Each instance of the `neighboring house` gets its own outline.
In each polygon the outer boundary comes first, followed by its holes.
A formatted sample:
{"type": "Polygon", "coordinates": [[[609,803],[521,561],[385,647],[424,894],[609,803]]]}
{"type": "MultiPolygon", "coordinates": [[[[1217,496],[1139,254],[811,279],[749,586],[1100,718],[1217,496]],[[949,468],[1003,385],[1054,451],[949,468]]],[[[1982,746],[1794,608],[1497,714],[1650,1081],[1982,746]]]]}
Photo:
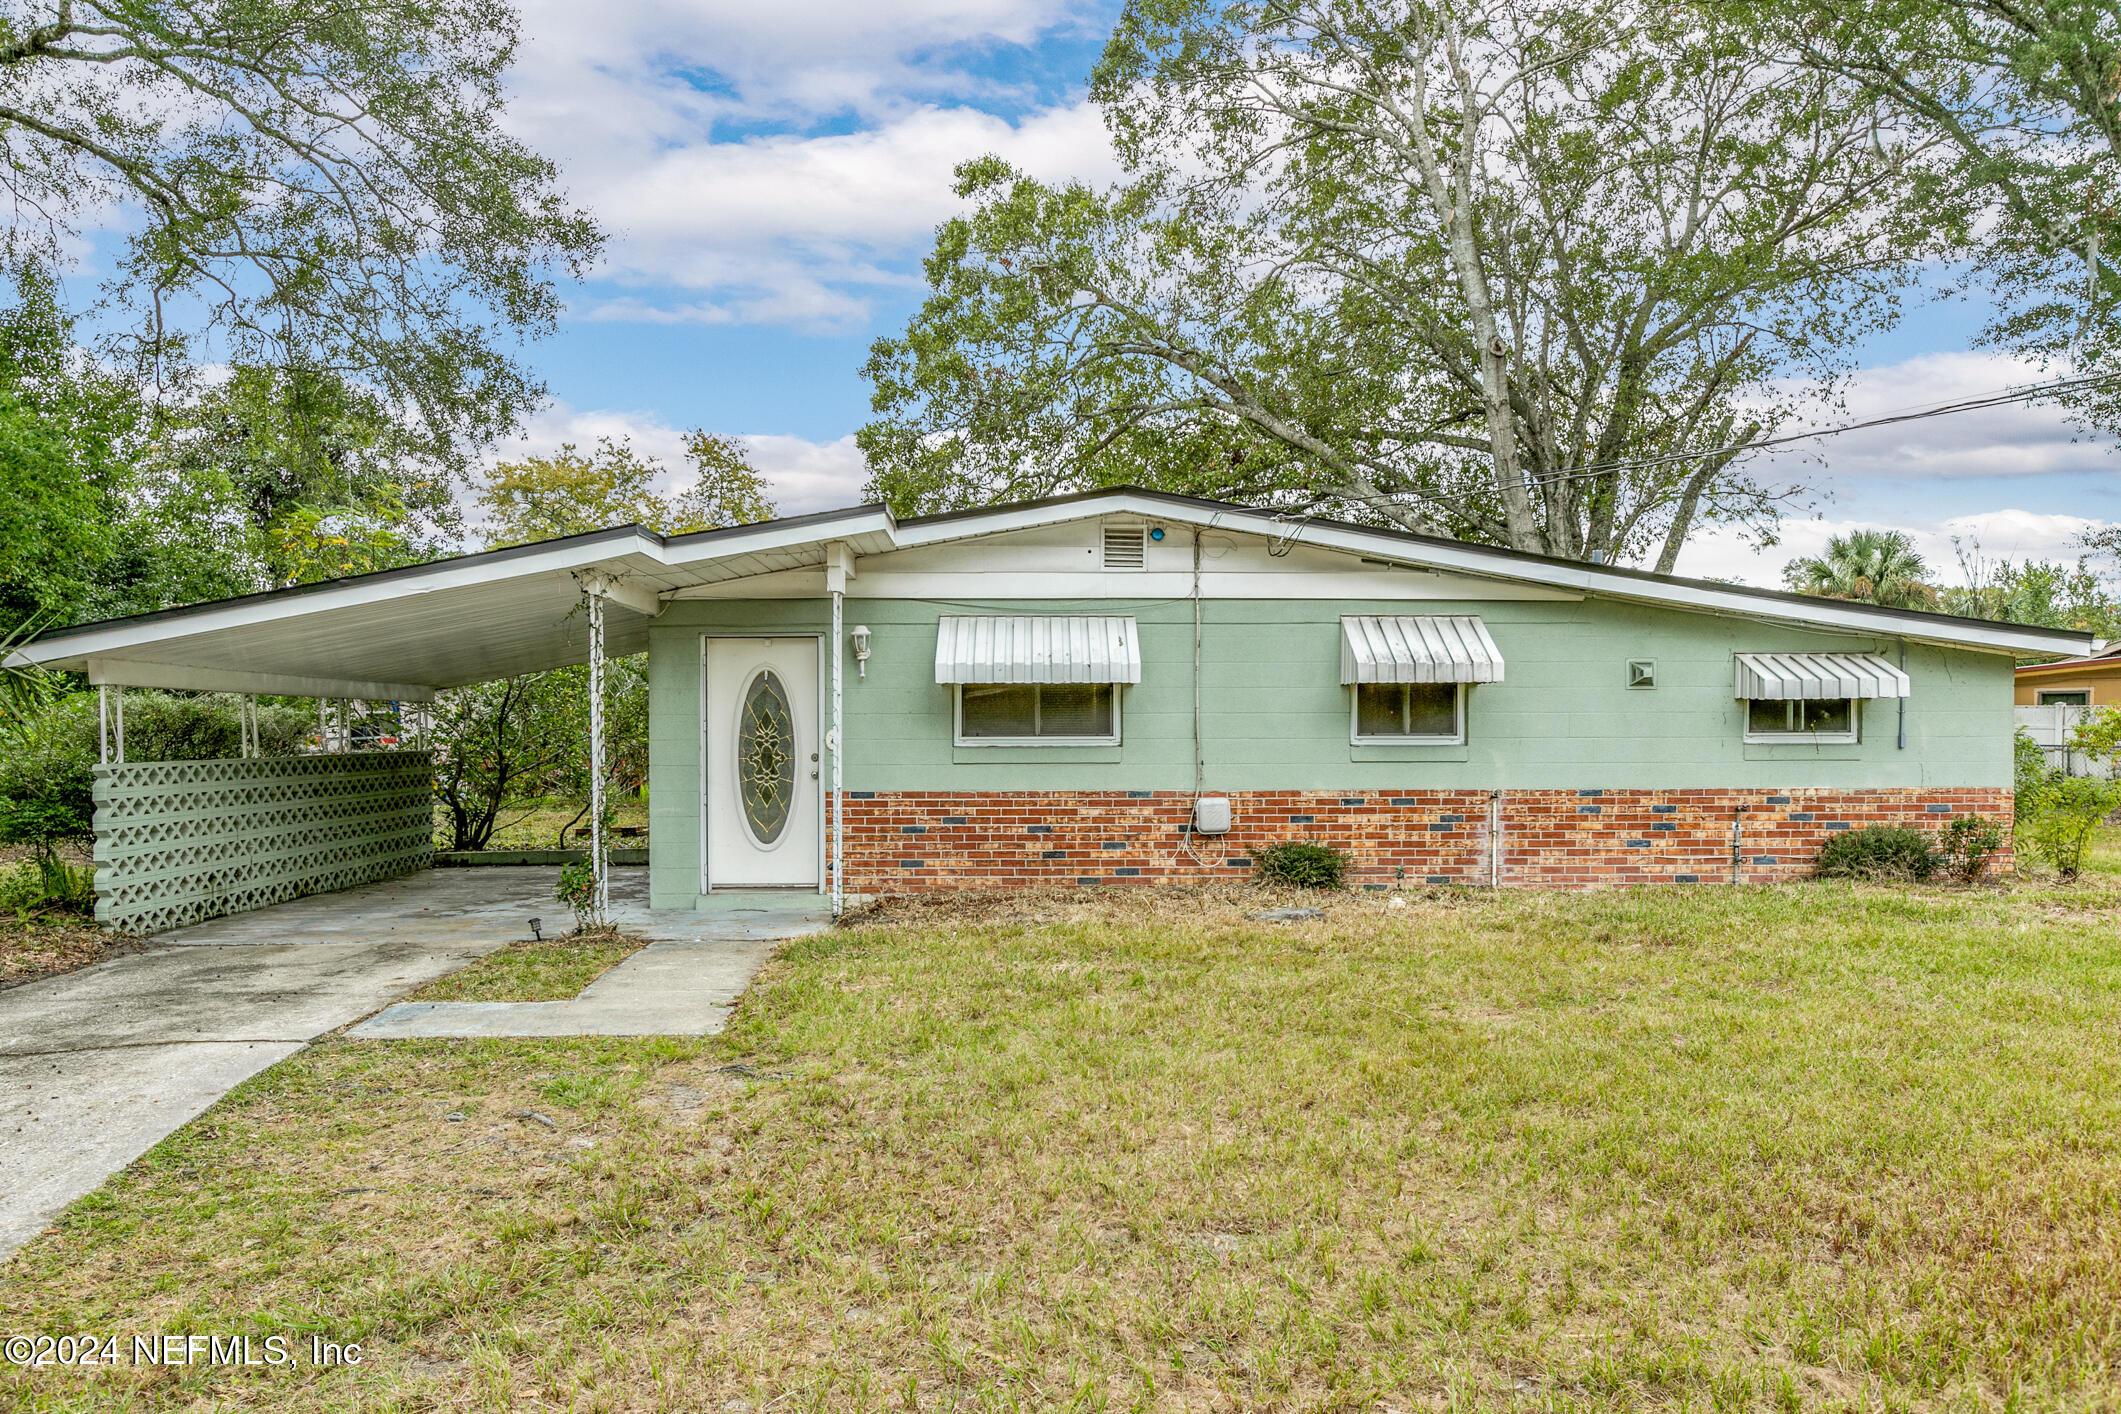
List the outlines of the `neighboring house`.
{"type": "Polygon", "coordinates": [[[2092,655],[2021,666],[2016,671],[2016,704],[2021,707],[2042,706],[2094,707],[2121,704],[2121,644],[2113,644],[2092,655]]]}
{"type": "Polygon", "coordinates": [[[1322,839],[1350,852],[1359,884],[1579,885],[1779,879],[1801,873],[1835,830],[2011,811],[2011,685],[2017,656],[2089,652],[2087,636],[1694,581],[1180,497],[1122,490],[904,521],[874,506],[681,537],[624,529],[52,635],[32,656],[98,672],[101,682],[398,697],[586,658],[582,594],[598,596],[614,652],[649,652],[652,901],[693,908],[708,889],[842,886],[848,892],[1243,877],[1264,844],[1322,839]]]}
{"type": "Polygon", "coordinates": [[[2029,733],[2052,766],[2073,776],[2111,776],[2113,768],[2071,746],[2073,733],[2086,716],[2105,706],[2121,707],[2121,643],[2087,656],[2022,666],[2016,672],[2016,725],[2029,733]]]}

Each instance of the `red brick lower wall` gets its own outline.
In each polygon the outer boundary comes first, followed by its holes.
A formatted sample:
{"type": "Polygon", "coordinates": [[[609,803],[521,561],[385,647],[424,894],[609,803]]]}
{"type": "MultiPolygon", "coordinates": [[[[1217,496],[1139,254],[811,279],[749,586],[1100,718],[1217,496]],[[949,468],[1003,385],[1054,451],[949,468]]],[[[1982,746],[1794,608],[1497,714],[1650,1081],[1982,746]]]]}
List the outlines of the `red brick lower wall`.
{"type": "MultiPolygon", "coordinates": [[[[844,805],[849,892],[871,894],[1042,884],[1118,884],[1247,877],[1255,849],[1276,842],[1317,839],[1351,854],[1356,885],[1488,884],[1491,880],[1490,796],[1480,789],[1403,792],[1254,791],[1230,793],[1233,829],[1218,837],[1189,835],[1190,796],[1184,792],[850,793],[844,805]]],[[[1806,875],[1821,844],[1834,832],[1880,824],[1909,824],[1936,831],[1957,814],[1976,813],[2009,823],[2013,806],[2009,789],[1940,787],[1919,789],[1795,790],[1532,790],[1503,792],[1498,801],[1500,882],[1505,886],[1575,888],[1642,883],[1728,883],[1733,877],[1734,820],[1739,882],[1766,882],[1806,875]]]]}

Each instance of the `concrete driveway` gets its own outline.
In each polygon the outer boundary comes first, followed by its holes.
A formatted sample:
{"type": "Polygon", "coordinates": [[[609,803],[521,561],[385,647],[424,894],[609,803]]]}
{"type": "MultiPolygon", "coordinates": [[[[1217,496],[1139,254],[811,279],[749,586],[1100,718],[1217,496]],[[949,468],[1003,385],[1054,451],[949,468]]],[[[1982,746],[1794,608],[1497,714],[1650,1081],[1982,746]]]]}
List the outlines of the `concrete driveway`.
{"type": "Polygon", "coordinates": [[[649,912],[645,868],[613,871],[613,921],[652,942],[568,1002],[388,1004],[508,942],[528,938],[533,916],[552,937],[573,921],[553,897],[557,868],[442,869],[288,903],[164,934],[141,953],[0,993],[0,1262],[38,1233],[62,1210],[246,1079],[328,1033],[389,1007],[352,1034],[379,1039],[412,1037],[710,1034],[780,940],[831,926],[824,898],[812,892],[719,893],[711,910],[649,912]]]}
{"type": "Polygon", "coordinates": [[[300,1050],[304,1045],[527,933],[526,919],[561,912],[550,900],[556,869],[442,871],[295,902],[166,934],[144,952],[0,993],[0,1260],[13,1253],[63,1209],[248,1077],[300,1050]]]}

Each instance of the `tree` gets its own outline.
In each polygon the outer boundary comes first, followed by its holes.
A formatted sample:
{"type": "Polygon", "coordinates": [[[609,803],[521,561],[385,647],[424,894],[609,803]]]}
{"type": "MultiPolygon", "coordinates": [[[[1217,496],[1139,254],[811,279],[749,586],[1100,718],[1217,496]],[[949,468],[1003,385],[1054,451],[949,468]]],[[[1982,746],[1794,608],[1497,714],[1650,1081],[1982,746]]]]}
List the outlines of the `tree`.
{"type": "Polygon", "coordinates": [[[1795,410],[1782,378],[1831,382],[1851,338],[1891,320],[1894,293],[1930,240],[1889,199],[1923,154],[1874,122],[1838,79],[1798,73],[1713,9],[1549,0],[1347,7],[1325,0],[1137,0],[1124,14],[1092,82],[1130,177],[1113,191],[1040,184],[989,158],[959,168],[959,191],[978,208],[943,227],[926,270],[933,293],[902,337],[878,342],[867,367],[879,416],[858,435],[880,495],[904,513],[1125,480],[1307,506],[1549,554],[1671,566],[1690,531],[1706,520],[1767,521],[1785,494],[1743,472],[1740,453],[1795,410]]]}
{"type": "Polygon", "coordinates": [[[577,668],[515,677],[452,690],[436,698],[431,736],[436,751],[435,794],[447,817],[452,850],[475,850],[487,847],[510,800],[526,793],[541,794],[562,774],[586,738],[587,708],[586,674],[577,668]]]}
{"type": "Polygon", "coordinates": [[[773,519],[778,513],[760,472],[749,461],[749,450],[741,439],[695,429],[686,435],[685,452],[695,477],[691,484],[670,499],[663,520],[651,523],[671,533],[751,524],[773,519]]]}
{"type": "Polygon", "coordinates": [[[88,361],[76,346],[73,321],[58,307],[52,282],[33,269],[19,273],[16,303],[0,312],[0,630],[12,629],[41,614],[68,619],[87,601],[97,570],[116,545],[112,526],[124,515],[129,460],[137,454],[144,417],[131,385],[88,361]]]}
{"type": "Polygon", "coordinates": [[[1935,588],[1925,582],[1929,569],[1909,536],[1904,532],[1858,529],[1845,536],[1831,536],[1823,556],[1794,559],[1784,570],[1787,584],[1800,593],[1906,608],[1932,608],[1938,600],[1935,588]]]}
{"type": "Polygon", "coordinates": [[[189,500],[192,517],[233,530],[224,552],[241,592],[334,578],[430,559],[455,544],[461,522],[446,469],[428,454],[423,437],[400,421],[374,392],[331,371],[311,367],[245,367],[213,380],[194,379],[184,402],[165,415],[144,465],[163,476],[167,489],[189,500]]]}
{"type": "Polygon", "coordinates": [[[1981,557],[1978,545],[1960,547],[1960,563],[1967,586],[1943,591],[1944,608],[1967,617],[2075,630],[2107,636],[2121,635],[2121,607],[2085,558],[2072,565],[2054,561],[1987,561],[1981,557]]]}
{"type": "MultiPolygon", "coordinates": [[[[2121,292],[2116,225],[2121,197],[2121,17],[2111,0],[1801,0],[1793,5],[1777,0],[1760,8],[1764,19],[1814,71],[1857,85],[1894,127],[1931,138],[1954,163],[1914,189],[1930,221],[1951,232],[1964,260],[1981,272],[1998,301],[1983,337],[2040,360],[2067,362],[2076,375],[2113,373],[2121,346],[2115,315],[2121,292]]],[[[2109,380],[2062,397],[2097,427],[2121,429],[2121,385],[2109,380]]]]}
{"type": "Polygon", "coordinates": [[[557,453],[499,463],[478,488],[488,548],[527,543],[627,524],[638,524],[672,534],[770,519],[776,512],[740,440],[695,430],[686,437],[686,454],[695,478],[684,490],[668,496],[655,489],[670,475],[659,461],[634,449],[629,439],[601,438],[593,452],[585,456],[574,443],[563,444],[557,453]]]}
{"type": "Polygon", "coordinates": [[[18,261],[58,261],[84,221],[117,206],[139,218],[111,288],[117,304],[139,320],[129,347],[155,372],[186,359],[185,333],[211,336],[226,363],[320,370],[369,382],[387,404],[411,408],[434,456],[453,463],[513,425],[541,394],[507,346],[551,328],[559,303],[548,271],[584,272],[601,242],[596,227],[557,192],[554,167],[504,131],[503,78],[516,44],[516,18],[504,0],[378,0],[356,7],[316,0],[0,0],[0,173],[21,216],[7,229],[8,253],[18,261]]]}

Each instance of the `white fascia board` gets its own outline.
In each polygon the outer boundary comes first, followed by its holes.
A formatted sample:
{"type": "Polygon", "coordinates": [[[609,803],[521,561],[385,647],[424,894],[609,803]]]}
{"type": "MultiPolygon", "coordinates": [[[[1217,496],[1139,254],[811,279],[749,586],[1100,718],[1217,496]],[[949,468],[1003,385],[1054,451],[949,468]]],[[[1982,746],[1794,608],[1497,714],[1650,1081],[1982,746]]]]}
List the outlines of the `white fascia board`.
{"type": "MultiPolygon", "coordinates": [[[[879,507],[846,511],[831,519],[787,527],[767,522],[735,532],[717,533],[713,540],[692,546],[674,544],[659,548],[658,557],[665,566],[678,569],[731,556],[869,538],[878,540],[886,548],[898,548],[899,534],[890,515],[879,507]]],[[[857,553],[866,553],[862,547],[853,546],[857,553]]]]}
{"type": "MultiPolygon", "coordinates": [[[[189,613],[180,611],[144,623],[122,624],[22,645],[17,656],[21,662],[82,664],[96,656],[112,656],[198,635],[446,591],[454,588],[598,570],[625,587],[629,561],[679,568],[742,554],[857,536],[890,541],[894,522],[886,512],[871,507],[799,526],[761,525],[749,533],[732,533],[695,546],[667,545],[646,531],[547,549],[465,556],[416,573],[398,574],[290,595],[234,602],[189,613]]],[[[625,607],[653,616],[645,600],[645,586],[629,586],[642,592],[613,598],[625,607]]]]}
{"type": "Polygon", "coordinates": [[[513,556],[497,563],[476,555],[459,562],[445,562],[424,573],[392,576],[379,582],[358,582],[255,602],[239,601],[193,613],[179,611],[147,623],[113,625],[101,630],[33,642],[20,651],[33,662],[50,663],[117,655],[129,649],[197,635],[440,592],[456,588],[608,566],[615,575],[625,572],[616,562],[637,554],[657,559],[660,547],[638,531],[633,538],[513,556]]]}
{"type": "Polygon", "coordinates": [[[262,673],[218,668],[204,668],[93,656],[85,668],[90,684],[192,691],[236,692],[323,698],[347,698],[374,701],[431,701],[436,694],[433,686],[262,673]]]}
{"type": "Polygon", "coordinates": [[[1021,530],[1063,521],[1123,514],[1294,541],[1396,562],[1730,616],[1760,619],[2005,653],[2090,652],[2093,640],[2089,635],[2001,624],[1927,623],[1841,601],[1796,604],[1717,586],[1644,580],[1607,571],[1598,566],[1518,561],[1470,544],[1412,544],[1392,534],[1286,518],[1247,508],[1208,509],[1127,493],[1115,493],[1110,497],[1004,510],[935,524],[900,526],[896,538],[903,547],[1021,530]]]}

